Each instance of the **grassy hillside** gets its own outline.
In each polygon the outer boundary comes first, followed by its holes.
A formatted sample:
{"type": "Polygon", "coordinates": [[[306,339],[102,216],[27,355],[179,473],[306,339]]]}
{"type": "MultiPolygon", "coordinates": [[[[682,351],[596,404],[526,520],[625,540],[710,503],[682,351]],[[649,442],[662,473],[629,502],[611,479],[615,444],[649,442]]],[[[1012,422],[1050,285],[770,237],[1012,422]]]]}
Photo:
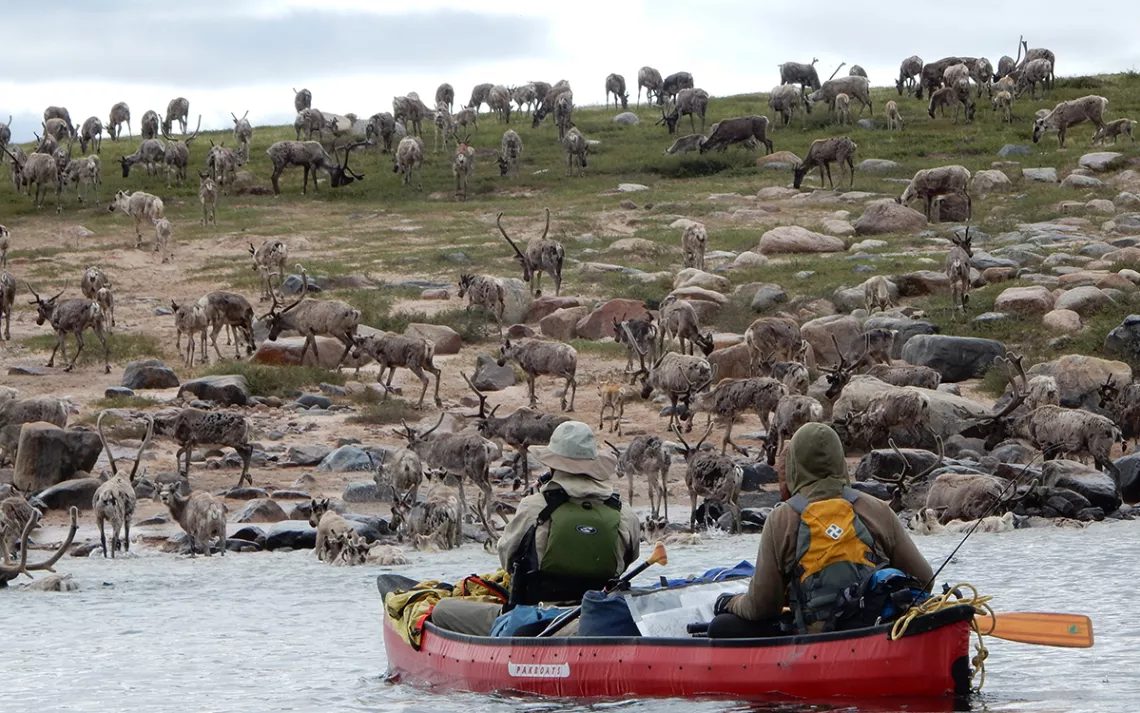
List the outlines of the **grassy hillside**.
{"type": "MultiPolygon", "coordinates": [[[[614,125],[612,109],[585,107],[575,111],[575,123],[593,141],[585,176],[565,177],[565,160],[551,119],[533,130],[528,117],[511,118],[525,145],[520,178],[502,179],[494,159],[505,126],[485,114],[470,142],[477,148],[475,176],[467,203],[454,202],[449,151],[433,152],[433,127],[425,122],[423,134],[427,145],[423,192],[402,186],[389,156],[373,149],[353,154],[352,167],[367,179],[348,187],[300,195],[301,170],[291,168],[281,179],[283,195],[223,197],[218,208],[219,233],[200,227],[196,179],[172,188],[136,167],[128,179],[121,178],[117,157],[135,150],[139,140],[103,141],[102,207],[78,207],[72,194],[65,196],[61,226],[79,223],[101,235],[121,235],[120,247],[134,246],[130,220],[107,211],[106,203],[116,190],[146,190],[163,197],[179,242],[218,241],[223,247],[204,265],[194,267],[198,275],[252,293],[257,277],[236,256],[245,245],[268,236],[303,237],[321,250],[305,264],[310,273],[330,276],[360,274],[454,280],[461,270],[516,276],[517,267],[494,227],[495,215],[504,211],[509,230],[523,239],[541,230],[541,208],[550,207],[555,216],[551,234],[565,241],[569,258],[626,264],[647,272],[675,271],[680,265],[679,231],[667,227],[679,215],[705,220],[710,227],[710,251],[752,249],[768,226],[732,221],[724,205],[740,205],[764,186],[791,186],[791,172],[756,168],[757,153],[737,148],[719,154],[663,156],[673,137],[655,123],[660,111],[642,106],[638,127],[614,125]],[[645,238],[661,248],[632,254],[605,252],[610,241],[622,237],[645,238]],[[644,210],[614,218],[620,202],[628,197],[644,210]],[[630,194],[616,193],[618,183],[645,183],[651,190],[630,194]],[[710,195],[736,193],[742,198],[710,201],[710,195]],[[455,262],[455,252],[464,252],[471,262],[455,262]]],[[[1033,112],[1062,100],[1094,93],[1108,97],[1108,118],[1140,117],[1140,73],[1118,75],[1061,79],[1048,100],[1016,102],[1013,125],[1003,124],[983,96],[974,123],[953,125],[950,118],[929,119],[924,102],[898,96],[893,88],[873,90],[875,129],[833,126],[823,111],[771,131],[776,150],[803,155],[813,139],[847,134],[859,145],[858,159],[891,159],[902,166],[892,173],[856,175],[854,189],[896,196],[916,169],[958,162],[973,171],[989,167],[1007,142],[1031,147],[1028,155],[1011,157],[1025,167],[1049,166],[1070,170],[1087,147],[1093,128],[1084,125],[1069,132],[1069,149],[1059,152],[1054,134],[1035,146],[1031,140],[1033,112]],[[885,132],[884,105],[890,98],[897,101],[907,124],[905,132],[885,132]]],[[[992,236],[1015,227],[1017,223],[1057,217],[1057,204],[1063,199],[1115,196],[1111,187],[1075,193],[1053,185],[1023,183],[1014,170],[1015,192],[974,200],[975,223],[992,236]]],[[[757,281],[780,283],[803,298],[827,297],[839,286],[857,284],[866,278],[841,256],[782,259],[768,267],[732,272],[733,285],[757,281]],[[790,275],[805,269],[816,274],[793,285],[790,275]]],[[[592,275],[568,268],[564,292],[600,296],[628,295],[654,300],[669,293],[670,278],[636,282],[621,274],[592,275]]],[[[874,270],[891,274],[920,268],[939,269],[923,251],[939,250],[923,237],[890,235],[874,270]]],[[[356,290],[337,293],[362,308],[368,324],[390,325],[393,300],[410,295],[388,290],[356,290]]],[[[293,127],[256,127],[249,167],[259,184],[268,186],[271,169],[265,150],[274,141],[294,138],[293,127]]],[[[59,262],[32,271],[46,285],[63,283],[61,266],[81,268],[65,259],[66,245],[17,243],[12,257],[60,256],[59,262]]],[[[0,187],[0,213],[10,228],[39,213],[44,221],[54,220],[51,199],[40,212],[5,182],[0,187]]],[[[771,116],[765,94],[711,99],[707,122],[756,112],[771,116]]],[[[1044,357],[1055,350],[1036,325],[1003,326],[1000,337],[1022,343],[1044,357]]],[[[944,298],[921,303],[949,332],[985,335],[987,328],[950,320],[944,298]]],[[[1092,351],[1127,307],[1096,318],[1077,345],[1092,351]]],[[[717,327],[740,330],[754,317],[742,301],[725,308],[717,327]]],[[[232,143],[230,134],[202,133],[191,146],[192,171],[202,165],[210,141],[232,143]]],[[[995,285],[974,294],[973,313],[983,311],[1004,286],[995,285]]],[[[790,210],[777,214],[777,222],[814,224],[790,210]]],[[[1114,149],[1139,156],[1137,146],[1122,142],[1114,149]]],[[[826,209],[846,208],[857,218],[861,202],[826,209]]],[[[680,122],[681,133],[689,133],[689,119],[680,122]]],[[[813,176],[804,187],[818,187],[813,176]]]]}

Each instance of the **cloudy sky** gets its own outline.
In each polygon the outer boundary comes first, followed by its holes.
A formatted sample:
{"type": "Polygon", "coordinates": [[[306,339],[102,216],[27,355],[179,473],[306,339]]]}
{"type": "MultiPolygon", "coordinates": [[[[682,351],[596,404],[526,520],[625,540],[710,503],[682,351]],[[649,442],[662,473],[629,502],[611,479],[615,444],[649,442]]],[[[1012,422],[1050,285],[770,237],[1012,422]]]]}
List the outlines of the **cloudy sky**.
{"type": "Polygon", "coordinates": [[[875,85],[892,83],[901,59],[915,53],[930,61],[951,54],[989,57],[995,65],[1002,54],[1015,56],[1018,34],[1057,53],[1059,75],[1135,70],[1140,64],[1140,3],[1120,3],[1104,13],[1079,11],[1055,0],[1033,3],[958,0],[949,29],[945,3],[922,2],[893,6],[889,15],[848,0],[819,0],[809,5],[732,0],[697,3],[687,0],[580,0],[564,13],[560,4],[530,0],[420,0],[414,3],[385,0],[196,0],[175,7],[149,0],[117,0],[113,3],[53,0],[51,14],[62,21],[41,33],[43,8],[35,3],[5,3],[5,64],[0,83],[0,122],[13,115],[13,139],[26,142],[38,128],[45,105],[66,105],[76,123],[93,114],[105,121],[112,103],[125,100],[131,107],[134,127],[147,108],[163,113],[169,99],[181,95],[189,99],[192,125],[200,112],[204,129],[233,127],[228,113],[249,111],[254,125],[292,123],[292,87],[311,89],[317,109],[362,115],[391,110],[391,97],[416,90],[429,103],[439,82],[450,82],[463,102],[474,84],[570,80],[578,104],[602,103],[607,73],[623,73],[634,96],[638,67],[651,64],[665,74],[686,69],[712,96],[769,90],[778,80],[778,62],[819,60],[818,71],[825,79],[840,62],[863,65],[875,85]]]}

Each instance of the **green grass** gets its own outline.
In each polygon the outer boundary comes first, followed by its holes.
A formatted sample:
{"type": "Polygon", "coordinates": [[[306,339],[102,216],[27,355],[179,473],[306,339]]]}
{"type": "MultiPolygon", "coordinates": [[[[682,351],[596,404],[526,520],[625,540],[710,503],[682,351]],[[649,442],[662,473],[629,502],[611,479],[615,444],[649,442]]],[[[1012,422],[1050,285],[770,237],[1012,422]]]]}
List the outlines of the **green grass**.
{"type": "Polygon", "coordinates": [[[210,365],[202,370],[202,375],[239,375],[244,376],[249,386],[251,394],[258,396],[271,396],[284,397],[297,390],[307,387],[314,387],[322,383],[329,383],[343,385],[347,378],[343,373],[311,366],[274,366],[242,362],[227,362],[210,365]]]}
{"type": "Polygon", "coordinates": [[[404,399],[392,397],[384,399],[375,391],[370,389],[364,392],[365,397],[353,400],[365,403],[364,407],[356,414],[346,419],[352,423],[375,425],[386,425],[399,423],[403,420],[417,420],[423,413],[404,399]]]}
{"type": "MultiPolygon", "coordinates": [[[[283,196],[230,196],[222,200],[218,217],[223,229],[244,231],[251,239],[309,229],[319,220],[299,224],[292,209],[298,204],[352,205],[354,221],[339,217],[334,222],[346,231],[367,230],[372,214],[397,212],[410,220],[441,219],[441,204],[457,232],[495,241],[493,230],[463,214],[488,209],[536,219],[541,204],[563,210],[575,204],[615,206],[625,195],[598,195],[622,182],[642,182],[653,190],[633,197],[638,203],[684,200],[714,192],[752,193],[762,184],[788,185],[790,176],[754,168],[755,152],[734,148],[722,153],[663,156],[662,152],[674,139],[653,122],[658,116],[656,108],[641,107],[639,126],[623,127],[610,122],[613,112],[600,107],[580,107],[574,121],[588,138],[602,142],[591,148],[590,165],[582,179],[567,178],[555,128],[549,119],[536,131],[522,115],[512,123],[526,145],[519,179],[503,181],[489,153],[498,149],[503,126],[487,115],[471,142],[478,152],[471,200],[459,210],[451,208],[454,183],[447,154],[432,152],[431,129],[425,129],[428,144],[422,192],[404,187],[392,169],[391,156],[372,149],[355,152],[352,165],[368,179],[337,190],[324,184],[319,193],[300,196],[300,170],[288,170],[281,179],[283,196]],[[537,195],[537,201],[511,197],[523,191],[537,195]]],[[[773,125],[771,136],[777,150],[789,150],[802,157],[812,140],[846,132],[859,144],[859,156],[896,160],[903,166],[896,174],[856,175],[856,189],[898,191],[882,178],[907,176],[939,156],[975,170],[986,168],[1006,142],[1032,146],[1030,155],[1019,158],[1026,165],[1068,166],[1077,147],[1083,148],[1092,129],[1084,126],[1073,131],[1073,149],[1059,153],[1053,136],[1034,146],[1030,141],[1032,112],[1094,91],[1108,97],[1112,117],[1140,114],[1140,76],[1133,72],[1108,76],[1062,78],[1048,99],[1017,101],[1013,125],[1003,125],[982,97],[974,123],[953,125],[949,118],[929,119],[923,101],[897,95],[892,86],[873,89],[875,127],[884,126],[883,105],[895,99],[907,122],[905,132],[869,131],[856,126],[840,129],[827,123],[824,112],[815,111],[803,127],[798,118],[787,128],[773,125]]],[[[166,188],[165,178],[148,177],[138,170],[123,179],[114,159],[134,151],[141,141],[137,138],[103,142],[104,196],[119,190],[147,189],[163,198],[179,229],[179,240],[212,236],[213,230],[198,226],[197,181],[166,188]]],[[[264,151],[275,141],[296,138],[292,127],[255,127],[249,169],[260,185],[269,185],[270,163],[264,151]]],[[[722,118],[757,113],[770,114],[765,93],[711,98],[706,126],[722,118]]],[[[71,195],[64,198],[65,211],[79,214],[88,229],[126,234],[124,217],[93,207],[77,207],[71,195]]],[[[6,191],[0,194],[0,208],[8,216],[32,215],[38,212],[26,197],[6,191]]],[[[229,132],[203,132],[191,146],[192,163],[199,166],[210,143],[231,139],[229,132]]],[[[400,241],[378,241],[351,262],[363,265],[376,255],[401,253],[400,241]]],[[[577,224],[561,216],[553,228],[556,234],[577,224]]],[[[683,121],[678,132],[689,133],[688,121],[683,121]]]]}
{"type": "Polygon", "coordinates": [[[158,405],[161,403],[151,397],[136,395],[130,396],[118,396],[114,397],[97,399],[91,403],[92,407],[100,410],[107,409],[143,409],[158,405]]]}
{"type": "MultiPolygon", "coordinates": [[[[462,272],[519,277],[518,265],[495,229],[494,216],[501,211],[508,232],[519,241],[541,233],[543,207],[553,211],[550,235],[564,242],[568,259],[629,264],[647,272],[676,272],[680,264],[679,231],[667,227],[676,214],[710,221],[710,250],[753,250],[770,222],[754,225],[726,221],[725,210],[755,205],[745,200],[766,186],[790,186],[789,172],[755,168],[758,152],[734,147],[723,153],[662,156],[674,138],[654,123],[660,113],[652,106],[637,110],[642,123],[627,128],[612,123],[613,110],[580,106],[573,119],[588,139],[598,139],[583,177],[565,177],[563,152],[550,119],[536,130],[523,115],[511,123],[526,145],[519,178],[501,179],[493,158],[505,126],[486,114],[471,142],[478,152],[469,201],[454,202],[449,152],[432,152],[432,128],[427,127],[422,192],[402,185],[389,155],[372,148],[354,154],[351,164],[368,178],[347,187],[300,194],[301,170],[291,168],[281,177],[282,196],[226,196],[218,207],[219,232],[201,227],[196,181],[167,188],[164,180],[136,171],[123,179],[115,159],[136,150],[141,140],[103,141],[104,197],[118,190],[146,190],[162,197],[180,244],[243,246],[270,236],[308,239],[311,249],[290,258],[289,271],[302,258],[310,275],[334,279],[352,275],[414,277],[453,284],[462,272]],[[615,239],[632,236],[651,241],[660,248],[635,255],[606,250],[615,239]],[[624,212],[620,227],[607,221],[627,198],[640,208],[624,212]],[[631,194],[616,193],[617,183],[644,183],[650,190],[631,194]],[[706,200],[713,193],[739,194],[740,201],[706,200]],[[462,251],[471,262],[456,262],[449,256],[462,251]],[[575,240],[585,232],[596,236],[592,243],[575,240]]],[[[1094,92],[1108,97],[1110,118],[1140,115],[1140,72],[1104,76],[1060,78],[1049,97],[1015,103],[1013,124],[1003,124],[982,97],[973,124],[927,117],[925,101],[898,96],[892,87],[872,89],[875,129],[834,126],[821,110],[784,128],[773,123],[769,132],[776,149],[804,156],[812,140],[846,134],[859,144],[857,159],[891,159],[901,166],[885,173],[856,173],[854,189],[894,196],[902,192],[899,182],[923,167],[957,163],[974,172],[990,168],[1003,144],[1029,146],[1029,154],[1010,158],[1025,167],[1051,166],[1067,172],[1087,149],[1093,127],[1075,126],[1065,151],[1058,150],[1055,134],[1031,143],[1034,111],[1094,92]],[[887,100],[896,100],[907,123],[904,132],[886,132],[883,111],[887,100]]],[[[777,282],[789,292],[789,301],[772,309],[793,312],[805,303],[862,282],[870,273],[855,273],[856,262],[836,255],[782,257],[766,267],[725,273],[734,288],[750,282],[777,282]],[[815,273],[805,280],[790,277],[801,270],[815,273]]],[[[986,329],[951,317],[945,296],[916,302],[945,333],[997,337],[1037,358],[1050,357],[1061,348],[1099,353],[1104,334],[1131,310],[1114,308],[1092,318],[1066,347],[1050,347],[1053,336],[1029,319],[986,329]]],[[[1013,191],[974,199],[975,224],[995,236],[1021,223],[1057,218],[1059,201],[1114,196],[1116,187],[1076,191],[1022,180],[1016,167],[1009,169],[1013,191]]],[[[483,315],[452,310],[433,315],[396,309],[400,300],[419,296],[415,289],[383,287],[376,289],[332,289],[324,296],[345,300],[361,310],[363,324],[400,333],[414,320],[448,324],[468,342],[495,338],[483,315]]],[[[618,296],[640,299],[655,307],[672,289],[671,277],[642,283],[620,274],[588,274],[567,264],[562,293],[596,299],[618,296]]],[[[64,248],[13,242],[13,259],[53,259],[26,268],[39,290],[60,289],[64,272],[82,268],[62,256],[75,242],[66,236],[64,248]]],[[[63,220],[115,238],[115,246],[133,247],[131,221],[102,207],[78,206],[65,195],[63,220]]],[[[229,364],[214,368],[229,374],[245,368],[261,394],[276,394],[334,378],[331,373],[229,364]]],[[[193,277],[255,295],[261,285],[248,260],[214,255],[193,277]]],[[[265,187],[272,169],[265,151],[275,141],[296,138],[292,127],[256,127],[247,170],[265,187]]],[[[759,113],[771,116],[765,93],[711,98],[706,125],[728,117],[759,113]]],[[[154,338],[111,335],[112,361],[164,355],[154,338]]],[[[0,189],[0,209],[10,230],[32,216],[51,216],[50,207],[39,212],[25,196],[0,189]]],[[[743,299],[732,298],[712,326],[740,332],[755,316],[743,299]]],[[[909,255],[872,260],[878,275],[937,268],[909,255]]],[[[888,234],[886,251],[939,251],[922,236],[888,234]]],[[[210,141],[231,140],[230,132],[206,132],[191,145],[191,163],[200,167],[210,141]]],[[[971,313],[984,312],[1007,284],[975,291],[971,313]]],[[[819,215],[845,209],[857,218],[862,205],[842,203],[833,206],[811,204],[803,212],[819,215]]],[[[805,219],[799,208],[772,213],[772,221],[785,225],[805,219]]],[[[26,341],[29,347],[50,351],[55,338],[45,334],[26,341]]],[[[89,335],[81,363],[90,364],[101,358],[89,335]]],[[[1110,149],[1137,158],[1140,146],[1121,142],[1110,149]]],[[[804,184],[809,190],[818,185],[814,174],[804,184]]],[[[689,121],[681,121],[680,134],[689,132],[689,121]]]]}
{"type": "MultiPolygon", "coordinates": [[[[165,351],[157,336],[146,334],[118,332],[106,335],[110,362],[119,364],[149,358],[163,358],[165,351]]],[[[102,346],[96,336],[88,330],[84,335],[84,347],[77,361],[79,365],[103,364],[104,356],[102,346]]],[[[23,340],[22,344],[30,350],[49,352],[56,346],[56,338],[54,334],[40,334],[23,340]]],[[[74,335],[66,335],[65,342],[68,358],[74,357],[76,345],[74,335]]],[[[62,353],[56,353],[56,366],[65,366],[70,362],[64,361],[62,353]]]]}

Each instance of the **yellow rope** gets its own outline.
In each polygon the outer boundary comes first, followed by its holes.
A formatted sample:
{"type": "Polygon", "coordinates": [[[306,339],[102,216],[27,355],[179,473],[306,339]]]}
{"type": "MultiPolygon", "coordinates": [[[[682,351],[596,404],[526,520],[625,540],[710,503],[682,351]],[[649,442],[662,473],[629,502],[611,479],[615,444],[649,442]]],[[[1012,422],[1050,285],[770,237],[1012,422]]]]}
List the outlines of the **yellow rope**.
{"type": "Polygon", "coordinates": [[[894,623],[890,636],[890,640],[896,640],[904,635],[911,622],[917,617],[936,612],[949,607],[965,604],[972,606],[978,615],[987,615],[991,617],[991,629],[981,632],[976,622],[976,618],[971,620],[971,627],[977,636],[976,653],[972,660],[971,682],[978,676],[978,682],[974,690],[980,690],[985,683],[985,661],[988,656],[988,651],[984,643],[983,636],[991,633],[996,622],[989,604],[991,597],[981,595],[972,584],[962,583],[939,595],[932,596],[919,605],[911,608],[906,614],[894,623]],[[955,595],[955,591],[968,590],[973,596],[955,595]]]}

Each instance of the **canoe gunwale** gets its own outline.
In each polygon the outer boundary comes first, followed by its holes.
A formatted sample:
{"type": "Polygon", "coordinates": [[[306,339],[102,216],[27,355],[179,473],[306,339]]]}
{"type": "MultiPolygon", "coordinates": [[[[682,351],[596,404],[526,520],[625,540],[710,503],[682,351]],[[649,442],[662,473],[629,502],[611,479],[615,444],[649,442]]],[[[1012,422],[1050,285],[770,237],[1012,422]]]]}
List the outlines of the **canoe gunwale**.
{"type": "MultiPolygon", "coordinates": [[[[563,648],[568,646],[585,647],[629,646],[642,647],[760,648],[788,646],[802,646],[820,643],[889,635],[892,624],[845,631],[778,637],[730,639],[632,637],[486,637],[463,634],[440,628],[429,621],[425,623],[425,634],[453,642],[482,647],[509,647],[514,646],[563,648]]],[[[973,619],[976,613],[971,605],[961,604],[915,618],[907,628],[902,638],[924,634],[944,626],[973,619]]]]}

